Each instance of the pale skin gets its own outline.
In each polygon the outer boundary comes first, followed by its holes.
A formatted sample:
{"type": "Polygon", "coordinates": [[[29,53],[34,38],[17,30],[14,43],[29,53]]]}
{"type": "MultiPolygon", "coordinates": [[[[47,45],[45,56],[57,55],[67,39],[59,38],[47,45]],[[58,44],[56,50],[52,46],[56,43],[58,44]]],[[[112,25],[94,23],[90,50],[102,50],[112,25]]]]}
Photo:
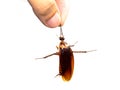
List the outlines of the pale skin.
{"type": "Polygon", "coordinates": [[[33,11],[38,18],[44,25],[48,27],[53,28],[60,26],[63,26],[67,16],[69,8],[69,0],[28,0],[28,1],[30,4],[33,10],[33,11]]]}

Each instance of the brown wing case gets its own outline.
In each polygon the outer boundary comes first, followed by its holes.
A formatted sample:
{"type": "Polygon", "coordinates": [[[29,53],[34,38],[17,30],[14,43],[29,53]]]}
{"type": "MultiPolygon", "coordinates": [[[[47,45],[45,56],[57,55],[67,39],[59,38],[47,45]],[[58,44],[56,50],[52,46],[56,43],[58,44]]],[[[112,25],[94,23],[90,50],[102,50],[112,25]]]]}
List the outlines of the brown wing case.
{"type": "Polygon", "coordinates": [[[66,48],[60,49],[60,52],[59,59],[60,57],[59,61],[60,59],[59,63],[60,61],[59,66],[59,75],[61,75],[63,80],[65,81],[69,81],[71,78],[73,73],[74,67],[74,58],[73,53],[70,47],[68,47],[66,48]]]}

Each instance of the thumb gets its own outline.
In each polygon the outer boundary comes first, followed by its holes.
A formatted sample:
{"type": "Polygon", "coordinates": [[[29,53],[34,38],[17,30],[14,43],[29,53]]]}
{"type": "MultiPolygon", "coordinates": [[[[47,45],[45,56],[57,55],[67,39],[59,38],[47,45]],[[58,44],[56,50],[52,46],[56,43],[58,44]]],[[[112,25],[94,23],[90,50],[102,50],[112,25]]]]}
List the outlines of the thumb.
{"type": "Polygon", "coordinates": [[[57,5],[55,1],[56,0],[30,0],[28,1],[32,7],[33,10],[35,14],[40,20],[42,23],[48,27],[52,27],[50,28],[56,27],[60,25],[61,21],[60,13],[57,5]]]}

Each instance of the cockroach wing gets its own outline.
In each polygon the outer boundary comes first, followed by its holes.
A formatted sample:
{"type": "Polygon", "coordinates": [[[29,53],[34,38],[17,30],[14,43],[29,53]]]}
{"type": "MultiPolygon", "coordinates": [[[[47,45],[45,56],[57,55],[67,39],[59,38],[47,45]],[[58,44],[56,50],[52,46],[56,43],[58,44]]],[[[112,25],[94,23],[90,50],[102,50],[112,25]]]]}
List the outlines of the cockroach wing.
{"type": "Polygon", "coordinates": [[[71,78],[73,73],[74,67],[74,58],[73,53],[70,47],[65,47],[67,48],[60,49],[59,53],[60,51],[59,60],[60,60],[59,63],[59,75],[61,75],[63,80],[65,81],[69,81],[71,78]]]}

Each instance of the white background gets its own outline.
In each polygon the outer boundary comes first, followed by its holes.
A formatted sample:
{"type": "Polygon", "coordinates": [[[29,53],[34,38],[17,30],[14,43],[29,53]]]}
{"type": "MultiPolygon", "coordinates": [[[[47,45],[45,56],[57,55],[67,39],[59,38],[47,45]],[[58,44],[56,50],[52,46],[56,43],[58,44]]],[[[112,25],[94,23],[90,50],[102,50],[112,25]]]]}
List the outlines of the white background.
{"type": "Polygon", "coordinates": [[[70,82],[66,82],[62,81],[61,77],[53,77],[58,73],[58,69],[59,61],[57,56],[53,56],[48,58],[44,60],[35,60],[36,57],[41,57],[51,53],[56,52],[56,46],[59,42],[57,35],[59,36],[59,28],[55,28],[53,29],[45,27],[37,18],[34,14],[30,6],[27,1],[23,0],[2,0],[0,3],[0,90],[59,90],[120,90],[120,4],[119,0],[71,0],[70,11],[67,19],[63,28],[64,34],[67,42],[72,44],[77,41],[78,42],[72,50],[88,50],[97,49],[97,51],[85,54],[74,54],[75,62],[75,67],[73,76],[70,82]]]}

